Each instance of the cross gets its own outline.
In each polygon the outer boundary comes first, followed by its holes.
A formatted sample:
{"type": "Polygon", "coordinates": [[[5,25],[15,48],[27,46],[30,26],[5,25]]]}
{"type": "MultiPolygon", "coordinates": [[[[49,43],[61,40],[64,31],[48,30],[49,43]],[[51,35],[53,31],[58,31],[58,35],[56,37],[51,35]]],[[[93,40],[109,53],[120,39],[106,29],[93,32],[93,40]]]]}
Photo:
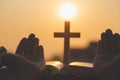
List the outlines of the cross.
{"type": "Polygon", "coordinates": [[[79,38],[80,37],[80,33],[70,33],[70,23],[71,22],[67,21],[65,23],[65,32],[63,33],[59,32],[55,33],[57,32],[54,33],[54,37],[63,37],[64,39],[64,53],[63,62],[65,65],[69,64],[69,60],[70,52],[69,50],[70,46],[70,40],[71,36],[73,38],[79,38]]]}

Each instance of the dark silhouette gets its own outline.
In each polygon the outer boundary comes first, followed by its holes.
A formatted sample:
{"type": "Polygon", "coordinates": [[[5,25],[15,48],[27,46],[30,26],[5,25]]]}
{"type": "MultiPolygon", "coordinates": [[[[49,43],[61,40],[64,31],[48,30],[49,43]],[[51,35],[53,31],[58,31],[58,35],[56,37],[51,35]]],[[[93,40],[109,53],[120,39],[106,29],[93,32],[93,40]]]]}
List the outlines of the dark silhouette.
{"type": "MultiPolygon", "coordinates": [[[[43,79],[43,72],[45,69],[45,63],[44,58],[43,47],[40,45],[39,47],[39,40],[37,37],[36,39],[34,34],[30,34],[28,38],[23,38],[20,42],[17,48],[15,56],[14,54],[12,54],[8,53],[0,55],[0,59],[1,65],[3,65],[0,70],[0,79],[3,80],[34,80],[43,79]]],[[[0,51],[1,52],[3,52],[3,47],[0,51]]],[[[5,47],[4,49],[6,50],[5,47]]]]}
{"type": "MultiPolygon", "coordinates": [[[[3,46],[1,46],[0,49],[0,55],[5,54],[7,53],[7,49],[3,46]]],[[[0,63],[0,67],[3,67],[2,63],[1,65],[0,63]]]]}
{"type": "Polygon", "coordinates": [[[11,54],[9,53],[5,54],[4,54],[0,57],[2,57],[1,60],[1,64],[5,66],[6,67],[0,68],[0,79],[3,80],[38,80],[41,74],[40,75],[41,71],[38,66],[35,65],[26,59],[20,56],[11,54]]]}
{"type": "Polygon", "coordinates": [[[70,37],[75,38],[75,37],[78,38],[80,37],[80,33],[70,33],[70,22],[68,21],[66,22],[65,23],[65,33],[59,33],[61,32],[57,33],[54,33],[54,37],[64,37],[64,54],[63,61],[64,65],[68,65],[69,63],[69,59],[70,51],[69,53],[70,49],[70,37]]]}
{"type": "MultiPolygon", "coordinates": [[[[85,67],[72,65],[66,65],[60,70],[59,70],[55,67],[51,65],[45,65],[44,55],[44,51],[42,45],[39,45],[39,39],[35,37],[35,35],[34,34],[30,34],[28,38],[23,38],[20,42],[15,53],[16,54],[7,53],[7,49],[3,48],[5,47],[0,47],[0,65],[3,65],[1,66],[0,67],[0,79],[3,80],[96,80],[96,76],[98,79],[99,80],[119,80],[120,78],[119,73],[120,75],[120,68],[119,70],[120,65],[119,60],[120,62],[120,54],[119,56],[120,50],[120,35],[117,33],[113,34],[111,30],[107,28],[106,32],[102,33],[101,35],[101,39],[98,43],[97,47],[97,51],[96,56],[94,60],[94,68],[85,67]]],[[[95,45],[94,47],[91,48],[95,48],[95,45]]]]}
{"type": "Polygon", "coordinates": [[[34,34],[30,34],[28,38],[23,38],[18,45],[17,49],[15,53],[18,55],[22,56],[29,60],[39,67],[40,67],[42,71],[45,67],[44,52],[42,45],[39,45],[39,39],[35,37],[35,35],[34,34]]]}
{"type": "Polygon", "coordinates": [[[52,79],[56,80],[59,79],[61,77],[61,73],[59,76],[57,75],[59,71],[56,67],[49,65],[46,66],[45,63],[44,58],[44,54],[43,47],[38,45],[39,44],[39,40],[37,37],[36,39],[34,34],[30,34],[28,38],[23,38],[18,45],[17,49],[15,53],[15,55],[10,53],[5,53],[5,54],[3,53],[4,49],[6,50],[5,48],[1,48],[0,52],[2,52],[2,55],[0,55],[0,60],[2,67],[0,67],[0,79],[3,80],[40,80],[38,79],[43,80],[54,80],[52,79]],[[57,78],[57,79],[53,79],[56,78],[57,78]]]}
{"type": "MultiPolygon", "coordinates": [[[[46,65],[46,67],[43,73],[44,74],[43,77],[44,75],[44,80],[53,80],[53,77],[55,77],[57,73],[58,75],[59,72],[58,68],[57,68],[54,66],[50,65],[46,65]]],[[[58,76],[58,77],[59,77],[60,76],[58,76]]]]}
{"type": "Polygon", "coordinates": [[[94,66],[97,76],[98,79],[101,80],[120,80],[120,75],[119,77],[120,71],[120,62],[119,64],[120,60],[120,35],[117,33],[113,34],[113,32],[109,29],[107,29],[105,33],[104,31],[101,35],[101,39],[98,43],[97,49],[97,53],[94,61],[94,66]]]}
{"type": "Polygon", "coordinates": [[[1,46],[0,49],[0,54],[7,53],[7,49],[3,46],[1,46]]]}
{"type": "MultiPolygon", "coordinates": [[[[44,80],[65,80],[67,79],[72,80],[77,79],[75,80],[79,79],[86,79],[87,77],[88,80],[88,76],[86,77],[85,77],[86,75],[85,74],[84,78],[82,77],[76,77],[79,75],[70,73],[73,71],[78,69],[80,72],[81,68],[77,67],[77,69],[76,68],[76,67],[67,65],[65,66],[59,71],[56,67],[49,65],[46,66],[45,63],[44,58],[44,54],[43,47],[40,45],[39,47],[39,39],[35,37],[35,35],[34,34],[30,34],[28,38],[23,38],[18,45],[17,49],[14,56],[14,54],[12,54],[8,53],[4,54],[1,55],[1,64],[6,67],[5,68],[0,69],[0,78],[3,80],[39,80],[37,79],[44,80]],[[71,68],[70,69],[70,70],[67,69],[71,68]]],[[[83,73],[79,74],[80,75],[83,73]]],[[[77,73],[79,73],[78,71],[77,73]]]]}

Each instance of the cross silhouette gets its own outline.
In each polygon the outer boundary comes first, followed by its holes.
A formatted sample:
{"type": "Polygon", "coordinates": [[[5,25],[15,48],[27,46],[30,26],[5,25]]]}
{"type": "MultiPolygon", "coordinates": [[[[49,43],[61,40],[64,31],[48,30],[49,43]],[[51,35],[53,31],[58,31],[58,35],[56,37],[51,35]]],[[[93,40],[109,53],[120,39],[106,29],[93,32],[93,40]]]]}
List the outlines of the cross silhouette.
{"type": "Polygon", "coordinates": [[[70,51],[69,53],[70,44],[70,40],[71,36],[73,38],[79,38],[80,37],[80,33],[70,33],[70,23],[71,22],[67,21],[65,23],[65,32],[63,33],[59,32],[55,33],[57,32],[54,33],[54,37],[63,37],[64,39],[64,53],[63,62],[65,65],[69,64],[69,57],[70,51]]]}

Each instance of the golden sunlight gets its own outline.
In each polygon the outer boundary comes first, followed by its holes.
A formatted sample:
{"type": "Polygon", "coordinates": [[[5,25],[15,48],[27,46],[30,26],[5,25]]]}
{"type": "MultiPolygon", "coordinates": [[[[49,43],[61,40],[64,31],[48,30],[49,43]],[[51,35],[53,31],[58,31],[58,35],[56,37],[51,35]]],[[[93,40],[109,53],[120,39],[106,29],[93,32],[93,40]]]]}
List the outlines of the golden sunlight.
{"type": "Polygon", "coordinates": [[[68,19],[73,17],[74,16],[75,16],[76,11],[75,7],[71,4],[65,4],[61,6],[60,9],[60,14],[63,18],[68,19]]]}

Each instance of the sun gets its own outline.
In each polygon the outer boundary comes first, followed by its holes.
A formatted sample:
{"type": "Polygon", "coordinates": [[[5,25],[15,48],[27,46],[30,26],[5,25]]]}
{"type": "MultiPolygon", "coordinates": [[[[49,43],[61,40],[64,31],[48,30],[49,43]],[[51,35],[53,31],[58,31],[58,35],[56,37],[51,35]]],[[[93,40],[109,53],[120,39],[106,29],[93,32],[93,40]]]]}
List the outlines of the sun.
{"type": "Polygon", "coordinates": [[[65,4],[61,6],[60,9],[60,14],[63,18],[68,19],[73,18],[71,17],[75,16],[76,11],[75,7],[71,4],[65,4]]]}

